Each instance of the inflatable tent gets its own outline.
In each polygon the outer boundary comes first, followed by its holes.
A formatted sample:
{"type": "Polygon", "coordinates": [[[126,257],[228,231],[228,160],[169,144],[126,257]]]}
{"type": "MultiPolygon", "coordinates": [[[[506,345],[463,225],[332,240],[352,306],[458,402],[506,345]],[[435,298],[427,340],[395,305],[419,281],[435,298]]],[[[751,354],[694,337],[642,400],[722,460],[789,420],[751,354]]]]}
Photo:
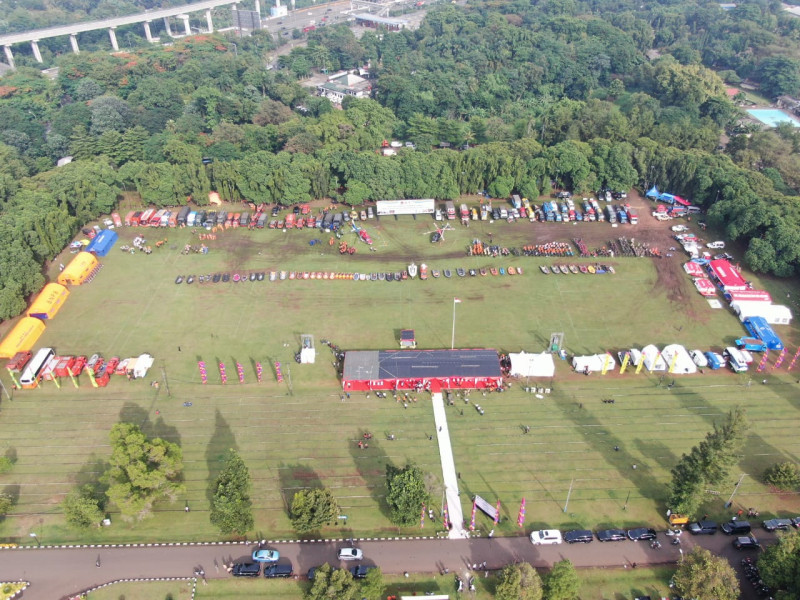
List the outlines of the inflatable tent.
{"type": "Polygon", "coordinates": [[[95,236],[86,248],[85,251],[100,257],[106,256],[118,239],[118,234],[114,231],[109,229],[105,229],[95,236]]]}
{"type": "Polygon", "coordinates": [[[574,356],[572,362],[573,367],[575,371],[583,373],[594,372],[602,372],[605,365],[607,371],[613,371],[616,367],[616,362],[610,354],[599,354],[587,356],[574,356]]]}
{"type": "Polygon", "coordinates": [[[49,283],[43,289],[34,301],[28,311],[28,316],[44,320],[50,319],[54,317],[68,297],[69,293],[68,289],[62,285],[55,283],[49,283]]]}
{"type": "Polygon", "coordinates": [[[668,366],[657,347],[651,344],[652,345],[645,346],[642,350],[644,365],[649,371],[667,371],[668,366]]]}
{"type": "Polygon", "coordinates": [[[508,354],[511,362],[510,376],[531,377],[553,377],[555,373],[555,365],[552,354],[545,352],[538,354],[530,354],[523,352],[516,354],[508,354]]]}
{"type": "Polygon", "coordinates": [[[30,350],[44,331],[46,326],[41,319],[29,317],[23,317],[20,321],[8,334],[0,344],[0,358],[11,358],[18,352],[30,350]]]}
{"type": "Polygon", "coordinates": [[[86,281],[92,274],[99,264],[98,260],[93,254],[86,252],[79,252],[76,256],[58,276],[58,283],[65,286],[70,285],[80,285],[86,281]]]}
{"type": "Polygon", "coordinates": [[[661,355],[668,366],[671,374],[693,374],[697,372],[697,366],[692,359],[688,352],[683,346],[676,344],[671,344],[664,348],[661,355]]]}

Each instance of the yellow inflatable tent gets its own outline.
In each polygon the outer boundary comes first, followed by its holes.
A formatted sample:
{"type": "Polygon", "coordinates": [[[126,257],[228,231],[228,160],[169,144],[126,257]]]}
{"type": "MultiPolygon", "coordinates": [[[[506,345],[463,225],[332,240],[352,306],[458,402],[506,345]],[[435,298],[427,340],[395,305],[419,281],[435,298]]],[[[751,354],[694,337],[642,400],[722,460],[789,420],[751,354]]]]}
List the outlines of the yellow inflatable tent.
{"type": "Polygon", "coordinates": [[[91,275],[99,263],[97,259],[93,254],[86,252],[79,252],[76,256],[58,276],[58,283],[65,286],[70,285],[79,285],[85,282],[87,278],[91,275]]]}
{"type": "Polygon", "coordinates": [[[30,317],[23,317],[20,321],[9,333],[0,344],[0,358],[12,358],[17,352],[30,350],[44,331],[46,326],[43,321],[39,319],[30,317]]]}
{"type": "Polygon", "coordinates": [[[53,318],[66,300],[69,294],[68,289],[62,285],[55,283],[48,283],[34,301],[28,311],[28,316],[44,320],[53,318]]]}

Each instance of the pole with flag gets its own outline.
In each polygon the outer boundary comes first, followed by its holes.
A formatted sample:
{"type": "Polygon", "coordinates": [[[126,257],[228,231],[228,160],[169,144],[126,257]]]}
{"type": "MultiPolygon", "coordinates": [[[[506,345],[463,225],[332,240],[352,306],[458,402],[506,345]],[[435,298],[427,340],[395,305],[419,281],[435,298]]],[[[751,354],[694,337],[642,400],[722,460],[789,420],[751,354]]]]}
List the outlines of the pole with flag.
{"type": "Polygon", "coordinates": [[[517,523],[521,529],[524,525],[525,520],[525,516],[526,502],[524,496],[521,502],[520,510],[519,511],[517,523]]]}
{"type": "Polygon", "coordinates": [[[451,346],[451,350],[454,349],[455,330],[456,304],[461,303],[461,299],[453,297],[453,310],[452,329],[451,346]]]}
{"type": "Polygon", "coordinates": [[[620,374],[624,374],[630,360],[630,353],[626,351],[620,370],[620,374]]]}
{"type": "Polygon", "coordinates": [[[449,513],[447,505],[447,504],[446,500],[443,505],[443,510],[442,510],[444,521],[444,525],[446,530],[450,530],[449,521],[449,513]]]}
{"type": "Polygon", "coordinates": [[[425,505],[423,502],[421,510],[421,516],[420,527],[424,529],[425,515],[425,505]]]}
{"type": "Polygon", "coordinates": [[[787,368],[787,371],[791,371],[800,356],[800,347],[798,347],[798,349],[793,357],[793,358],[787,368]]]}
{"type": "Polygon", "coordinates": [[[470,526],[469,527],[470,531],[474,531],[475,530],[476,510],[476,502],[474,499],[472,509],[470,526]]]}
{"type": "Polygon", "coordinates": [[[757,368],[757,372],[763,372],[766,367],[768,362],[769,356],[769,354],[767,350],[765,350],[761,360],[757,368]]]}
{"type": "Polygon", "coordinates": [[[496,526],[499,522],[500,518],[500,501],[498,498],[497,502],[494,523],[496,526]]]}
{"type": "Polygon", "coordinates": [[[781,367],[784,360],[788,353],[788,350],[785,346],[781,351],[774,365],[774,368],[777,369],[781,367]]]}

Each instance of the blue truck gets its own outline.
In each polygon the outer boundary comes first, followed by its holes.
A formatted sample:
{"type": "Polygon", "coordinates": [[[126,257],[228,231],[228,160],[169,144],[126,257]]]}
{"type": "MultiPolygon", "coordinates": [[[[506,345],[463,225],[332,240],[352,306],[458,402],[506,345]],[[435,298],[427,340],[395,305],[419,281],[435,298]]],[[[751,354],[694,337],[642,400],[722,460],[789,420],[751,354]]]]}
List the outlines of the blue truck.
{"type": "Polygon", "coordinates": [[[744,349],[753,352],[763,352],[767,350],[767,344],[763,340],[753,337],[744,337],[735,340],[736,346],[741,349],[744,349]]]}

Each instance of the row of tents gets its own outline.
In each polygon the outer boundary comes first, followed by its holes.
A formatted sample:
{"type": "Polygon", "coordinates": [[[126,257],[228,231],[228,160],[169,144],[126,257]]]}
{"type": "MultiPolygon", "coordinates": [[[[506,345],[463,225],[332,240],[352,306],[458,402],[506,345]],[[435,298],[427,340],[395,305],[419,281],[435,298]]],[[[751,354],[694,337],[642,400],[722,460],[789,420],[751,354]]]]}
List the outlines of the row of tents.
{"type": "Polygon", "coordinates": [[[48,283],[34,300],[23,317],[11,330],[0,343],[0,358],[11,358],[19,352],[26,352],[31,350],[45,330],[45,322],[55,317],[66,301],[70,293],[67,286],[83,284],[92,279],[101,266],[95,255],[86,251],[82,251],[63,269],[59,275],[56,283],[48,283]]]}
{"type": "MultiPolygon", "coordinates": [[[[672,374],[693,374],[697,372],[697,366],[686,348],[678,344],[669,344],[661,350],[651,343],[640,350],[634,349],[620,353],[624,366],[630,365],[637,368],[637,372],[643,367],[652,372],[668,372],[672,374]]],[[[587,374],[593,372],[605,373],[616,369],[617,362],[611,353],[583,356],[573,356],[572,365],[575,371],[587,374]]]]}

